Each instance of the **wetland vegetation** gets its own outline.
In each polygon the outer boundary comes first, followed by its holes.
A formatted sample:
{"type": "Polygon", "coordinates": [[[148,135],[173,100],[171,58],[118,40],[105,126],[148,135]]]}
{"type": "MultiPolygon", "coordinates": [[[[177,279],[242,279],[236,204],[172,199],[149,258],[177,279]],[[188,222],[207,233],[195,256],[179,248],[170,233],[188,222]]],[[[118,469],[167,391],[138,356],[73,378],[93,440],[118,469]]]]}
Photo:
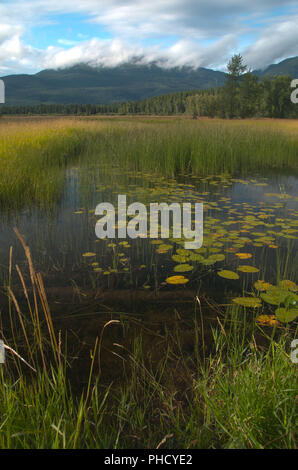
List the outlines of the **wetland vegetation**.
{"type": "Polygon", "coordinates": [[[195,120],[178,117],[104,117],[39,118],[2,117],[0,124],[0,227],[1,335],[7,347],[5,364],[0,366],[0,447],[16,448],[296,448],[295,430],[297,415],[297,365],[291,361],[291,342],[297,335],[298,297],[298,124],[296,120],[195,120]],[[119,194],[125,194],[129,202],[139,201],[147,206],[153,202],[204,203],[204,239],[201,249],[185,250],[183,238],[154,239],[98,240],[95,234],[95,206],[101,202],[116,203],[119,194]]]}

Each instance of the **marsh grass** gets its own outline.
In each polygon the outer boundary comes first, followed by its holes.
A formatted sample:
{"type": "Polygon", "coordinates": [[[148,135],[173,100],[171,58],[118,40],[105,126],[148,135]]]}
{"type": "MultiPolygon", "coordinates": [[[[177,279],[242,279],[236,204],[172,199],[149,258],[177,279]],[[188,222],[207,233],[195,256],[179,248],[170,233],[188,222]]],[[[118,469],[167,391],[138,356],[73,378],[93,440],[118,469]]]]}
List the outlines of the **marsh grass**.
{"type": "MultiPolygon", "coordinates": [[[[7,346],[6,363],[0,367],[0,448],[7,448],[256,448],[296,448],[295,430],[297,385],[297,366],[289,360],[290,342],[297,332],[289,327],[274,329],[256,326],[254,311],[240,307],[214,307],[215,319],[207,329],[206,308],[197,299],[194,305],[190,342],[185,348],[179,314],[174,329],[165,326],[159,337],[160,354],[157,359],[154,342],[149,350],[140,332],[127,344],[115,343],[110,354],[117,356],[122,367],[119,382],[104,382],[103,377],[106,365],[101,359],[101,352],[104,347],[106,330],[114,327],[108,322],[104,325],[87,357],[84,369],[89,371],[87,381],[78,389],[71,383],[76,363],[68,352],[67,337],[56,330],[41,274],[35,271],[30,251],[21,235],[17,233],[26,255],[29,272],[27,277],[14,263],[12,250],[7,284],[8,315],[2,318],[1,334],[7,346]],[[15,269],[23,291],[23,302],[14,294],[13,273],[15,269]]],[[[174,119],[156,122],[152,118],[139,121],[133,119],[87,120],[82,119],[33,121],[20,120],[10,124],[2,120],[0,131],[0,207],[8,209],[37,203],[47,207],[58,200],[63,190],[66,169],[74,163],[79,167],[104,166],[107,174],[111,165],[136,171],[148,171],[167,176],[179,174],[222,174],[243,175],[271,169],[297,171],[297,128],[295,123],[277,124],[273,121],[223,122],[219,120],[196,122],[174,119]]],[[[276,280],[287,274],[295,281],[295,262],[289,251],[278,258],[276,280]]],[[[132,322],[111,312],[110,318],[129,330],[132,322]]]]}
{"type": "MultiPolygon", "coordinates": [[[[297,383],[297,367],[289,359],[289,345],[295,331],[288,327],[273,330],[257,326],[250,310],[236,306],[223,309],[215,305],[216,319],[206,330],[204,307],[198,297],[194,307],[191,347],[185,348],[178,314],[174,328],[166,327],[159,337],[160,356],[157,360],[155,348],[145,347],[142,334],[137,333],[128,344],[114,343],[114,353],[122,364],[121,381],[107,383],[102,380],[102,370],[107,366],[100,360],[106,330],[113,323],[120,323],[115,317],[104,325],[87,360],[89,369],[88,380],[81,390],[74,390],[69,377],[74,364],[67,353],[67,343],[65,337],[55,331],[41,275],[35,271],[29,248],[17,231],[26,255],[30,276],[30,286],[26,284],[21,271],[17,268],[23,289],[29,315],[25,316],[18,306],[11,286],[8,290],[11,306],[13,322],[11,329],[15,333],[5,340],[18,355],[8,350],[6,362],[0,369],[0,448],[124,448],[296,448],[295,430],[297,383]],[[205,334],[209,335],[209,341],[205,341],[205,334]]],[[[131,326],[127,318],[122,326],[128,331],[131,326]]]]}
{"type": "Polygon", "coordinates": [[[234,126],[228,123],[204,121],[200,124],[184,121],[170,123],[166,126],[148,125],[141,128],[111,129],[104,137],[99,148],[98,159],[103,155],[107,155],[113,164],[138,171],[154,171],[166,176],[174,176],[178,174],[211,175],[219,174],[244,175],[270,169],[288,169],[297,170],[298,164],[297,139],[290,138],[282,132],[262,128],[262,126],[234,126]]]}
{"type": "Polygon", "coordinates": [[[134,171],[148,171],[165,176],[174,176],[180,174],[193,175],[221,174],[242,175],[275,169],[297,172],[298,166],[298,151],[297,128],[293,123],[282,123],[273,121],[225,122],[218,120],[204,120],[196,122],[180,119],[171,119],[162,121],[126,119],[127,120],[97,119],[71,119],[30,120],[2,121],[0,129],[0,203],[3,208],[16,207],[36,202],[42,205],[48,206],[59,200],[65,179],[65,168],[75,162],[80,166],[104,165],[108,166],[116,166],[134,171]]]}

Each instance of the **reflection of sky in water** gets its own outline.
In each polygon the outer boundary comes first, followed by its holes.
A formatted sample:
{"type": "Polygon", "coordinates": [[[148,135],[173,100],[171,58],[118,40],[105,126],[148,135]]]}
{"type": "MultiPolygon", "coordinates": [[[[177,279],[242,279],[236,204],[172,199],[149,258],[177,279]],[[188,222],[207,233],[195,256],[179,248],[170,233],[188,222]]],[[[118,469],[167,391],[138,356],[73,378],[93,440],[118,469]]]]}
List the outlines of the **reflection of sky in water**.
{"type": "Polygon", "coordinates": [[[233,203],[238,202],[245,202],[253,204],[258,204],[261,200],[269,203],[274,202],[285,202],[288,208],[297,208],[297,202],[290,199],[284,201],[281,199],[274,197],[268,197],[264,195],[268,193],[284,194],[283,193],[289,194],[294,197],[298,197],[298,179],[293,176],[275,176],[263,181],[269,185],[267,186],[257,186],[253,184],[247,184],[235,183],[232,188],[231,194],[233,203]]]}

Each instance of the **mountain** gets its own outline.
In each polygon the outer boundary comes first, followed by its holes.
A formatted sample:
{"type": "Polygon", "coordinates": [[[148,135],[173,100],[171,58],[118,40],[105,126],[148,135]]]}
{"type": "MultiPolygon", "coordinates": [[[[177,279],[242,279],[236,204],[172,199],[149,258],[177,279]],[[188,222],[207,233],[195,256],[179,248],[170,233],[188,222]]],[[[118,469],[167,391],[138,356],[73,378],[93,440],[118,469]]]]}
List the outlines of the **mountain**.
{"type": "MultiPolygon", "coordinates": [[[[6,87],[6,105],[33,105],[43,103],[74,104],[108,104],[129,101],[137,101],[156,96],[188,90],[213,88],[224,84],[226,73],[200,67],[196,69],[189,67],[162,68],[154,63],[147,65],[139,65],[131,63],[111,68],[105,67],[93,67],[83,64],[79,64],[69,68],[54,70],[48,69],[33,75],[13,75],[2,77],[6,87]]],[[[263,69],[254,71],[259,77],[279,75],[290,75],[294,78],[298,78],[298,57],[293,57],[263,69]]]]}
{"type": "Polygon", "coordinates": [[[261,77],[268,75],[272,77],[276,75],[289,75],[293,77],[294,78],[298,78],[298,57],[294,57],[283,60],[282,62],[281,62],[277,64],[273,64],[269,66],[263,70],[258,70],[253,73],[255,73],[261,77]]]}
{"type": "Polygon", "coordinates": [[[80,64],[69,68],[55,70],[49,69],[33,75],[12,75],[1,78],[5,81],[6,93],[6,105],[31,105],[43,103],[53,103],[68,104],[73,103],[88,104],[92,103],[101,104],[107,104],[125,101],[135,101],[165,94],[194,89],[203,89],[221,86],[225,80],[225,73],[204,68],[193,69],[189,67],[162,68],[154,64],[144,65],[126,64],[112,68],[102,67],[95,68],[84,64],[80,64]]]}

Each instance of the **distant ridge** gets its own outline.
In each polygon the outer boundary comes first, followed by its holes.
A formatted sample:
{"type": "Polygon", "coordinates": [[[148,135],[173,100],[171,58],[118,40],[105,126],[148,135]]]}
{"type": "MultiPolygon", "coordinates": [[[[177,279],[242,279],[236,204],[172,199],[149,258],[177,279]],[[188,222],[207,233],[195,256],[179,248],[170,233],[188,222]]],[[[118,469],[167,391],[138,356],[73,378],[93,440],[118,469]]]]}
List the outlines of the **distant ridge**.
{"type": "Polygon", "coordinates": [[[298,57],[293,57],[284,60],[281,62],[277,64],[273,64],[269,66],[266,69],[262,70],[258,70],[254,72],[258,74],[258,75],[262,77],[268,75],[272,77],[272,76],[277,75],[289,75],[293,77],[294,78],[298,78],[298,57]]]}
{"type": "MultiPolygon", "coordinates": [[[[162,68],[154,63],[147,65],[140,65],[129,63],[115,67],[93,67],[83,64],[79,64],[72,67],[56,70],[48,69],[33,75],[13,75],[2,77],[6,87],[6,105],[13,105],[66,104],[108,104],[131,101],[137,101],[156,96],[188,90],[205,89],[221,86],[225,83],[226,73],[201,67],[196,69],[189,67],[162,68]]],[[[294,78],[298,78],[298,57],[294,57],[269,66],[263,70],[257,70],[253,72],[259,76],[290,75],[294,78]]]]}
{"type": "Polygon", "coordinates": [[[225,78],[225,73],[202,68],[194,69],[189,67],[175,68],[161,68],[154,64],[146,66],[131,64],[126,64],[112,68],[100,67],[94,68],[90,66],[81,64],[69,68],[54,70],[45,70],[33,75],[12,75],[3,77],[6,87],[6,105],[31,105],[43,103],[53,103],[66,104],[75,103],[86,104],[90,103],[107,104],[140,100],[169,93],[193,89],[205,89],[223,85],[225,78]]]}

